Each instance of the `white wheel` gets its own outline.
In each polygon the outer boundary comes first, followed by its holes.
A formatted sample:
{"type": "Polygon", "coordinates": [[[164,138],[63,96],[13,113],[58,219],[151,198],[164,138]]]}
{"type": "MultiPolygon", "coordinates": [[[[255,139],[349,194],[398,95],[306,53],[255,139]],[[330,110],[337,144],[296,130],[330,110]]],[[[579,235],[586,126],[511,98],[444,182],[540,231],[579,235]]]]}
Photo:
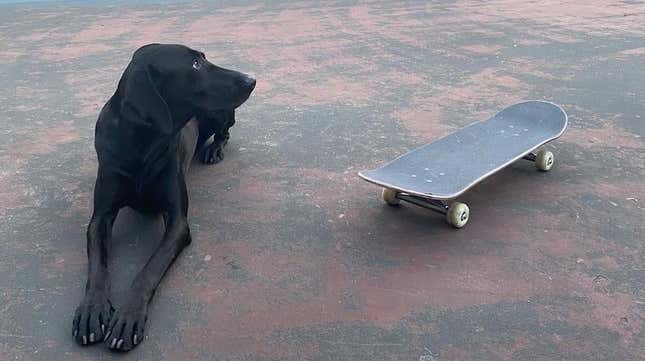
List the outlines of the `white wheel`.
{"type": "Polygon", "coordinates": [[[451,225],[456,228],[461,228],[465,226],[469,219],[469,208],[466,204],[458,202],[453,202],[450,206],[448,210],[447,217],[447,222],[451,225]]]}
{"type": "Polygon", "coordinates": [[[554,162],[554,157],[553,153],[547,150],[541,149],[536,155],[536,157],[535,164],[538,169],[545,172],[550,170],[553,166],[554,162]]]}
{"type": "Polygon", "coordinates": [[[383,201],[387,203],[388,205],[393,206],[399,205],[400,201],[397,197],[396,199],[397,192],[396,190],[387,188],[382,189],[382,197],[383,201]]]}

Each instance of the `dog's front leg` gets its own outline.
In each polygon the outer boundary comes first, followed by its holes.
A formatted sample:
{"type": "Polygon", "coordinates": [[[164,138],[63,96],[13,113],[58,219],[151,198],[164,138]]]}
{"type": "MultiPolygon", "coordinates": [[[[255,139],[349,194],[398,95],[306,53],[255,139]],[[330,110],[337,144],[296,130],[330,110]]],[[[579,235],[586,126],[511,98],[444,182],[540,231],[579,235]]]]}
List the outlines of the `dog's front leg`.
{"type": "Polygon", "coordinates": [[[214,164],[223,160],[224,156],[223,149],[227,144],[230,137],[229,130],[235,123],[235,110],[224,110],[219,112],[217,117],[200,120],[205,124],[200,126],[200,137],[204,133],[210,137],[213,133],[213,141],[209,144],[204,144],[201,154],[201,159],[204,164],[214,164]]]}
{"type": "Polygon", "coordinates": [[[76,311],[73,323],[73,335],[78,344],[85,345],[100,341],[103,337],[114,310],[108,297],[109,289],[109,281],[107,269],[108,251],[108,244],[113,223],[116,216],[116,211],[103,212],[99,210],[94,212],[88,227],[87,236],[88,274],[84,298],[76,311]]]}
{"type": "Polygon", "coordinates": [[[108,346],[112,349],[127,351],[132,349],[143,340],[145,326],[147,319],[147,309],[156,289],[167,270],[180,253],[191,241],[186,215],[182,213],[169,213],[166,217],[166,232],[161,243],[142,270],[138,273],[130,289],[127,301],[124,306],[118,309],[113,317],[105,340],[108,346]]]}

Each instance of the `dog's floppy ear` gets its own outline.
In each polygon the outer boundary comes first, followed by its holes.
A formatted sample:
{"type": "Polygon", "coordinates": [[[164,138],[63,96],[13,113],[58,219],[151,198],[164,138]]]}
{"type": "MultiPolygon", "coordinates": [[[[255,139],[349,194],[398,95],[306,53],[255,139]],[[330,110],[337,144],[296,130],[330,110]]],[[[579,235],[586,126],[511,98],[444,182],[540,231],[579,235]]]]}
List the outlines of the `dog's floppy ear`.
{"type": "Polygon", "coordinates": [[[127,70],[121,86],[123,86],[123,95],[121,101],[121,112],[123,117],[127,120],[153,129],[163,134],[171,134],[173,130],[173,123],[169,108],[166,102],[160,94],[153,80],[153,75],[158,73],[148,65],[130,64],[127,70]]]}

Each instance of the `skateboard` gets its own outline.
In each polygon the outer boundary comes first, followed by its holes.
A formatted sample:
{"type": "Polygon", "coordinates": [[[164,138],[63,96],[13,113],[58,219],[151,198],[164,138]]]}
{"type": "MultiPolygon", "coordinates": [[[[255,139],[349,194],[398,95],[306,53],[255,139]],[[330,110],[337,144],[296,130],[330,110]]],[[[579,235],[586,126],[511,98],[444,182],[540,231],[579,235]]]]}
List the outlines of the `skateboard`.
{"type": "Polygon", "coordinates": [[[444,214],[448,223],[457,228],[465,226],[471,216],[467,204],[458,202],[446,203],[453,200],[481,181],[519,159],[531,160],[540,171],[549,171],[554,164],[553,152],[543,149],[538,150],[541,146],[561,136],[567,127],[567,115],[561,107],[553,103],[542,101],[527,101],[509,106],[487,120],[477,122],[426,145],[411,151],[376,169],[360,172],[359,176],[366,181],[384,187],[381,196],[388,205],[394,206],[403,201],[444,214]]]}

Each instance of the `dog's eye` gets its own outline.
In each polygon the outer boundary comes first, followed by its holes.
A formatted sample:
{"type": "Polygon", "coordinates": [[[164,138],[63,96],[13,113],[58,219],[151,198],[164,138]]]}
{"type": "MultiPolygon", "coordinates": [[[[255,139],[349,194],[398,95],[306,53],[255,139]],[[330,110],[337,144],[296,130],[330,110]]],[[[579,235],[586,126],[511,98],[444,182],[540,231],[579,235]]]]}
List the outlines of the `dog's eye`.
{"type": "Polygon", "coordinates": [[[197,60],[199,59],[195,59],[193,62],[193,65],[192,65],[194,69],[199,70],[201,67],[201,63],[197,60]]]}

